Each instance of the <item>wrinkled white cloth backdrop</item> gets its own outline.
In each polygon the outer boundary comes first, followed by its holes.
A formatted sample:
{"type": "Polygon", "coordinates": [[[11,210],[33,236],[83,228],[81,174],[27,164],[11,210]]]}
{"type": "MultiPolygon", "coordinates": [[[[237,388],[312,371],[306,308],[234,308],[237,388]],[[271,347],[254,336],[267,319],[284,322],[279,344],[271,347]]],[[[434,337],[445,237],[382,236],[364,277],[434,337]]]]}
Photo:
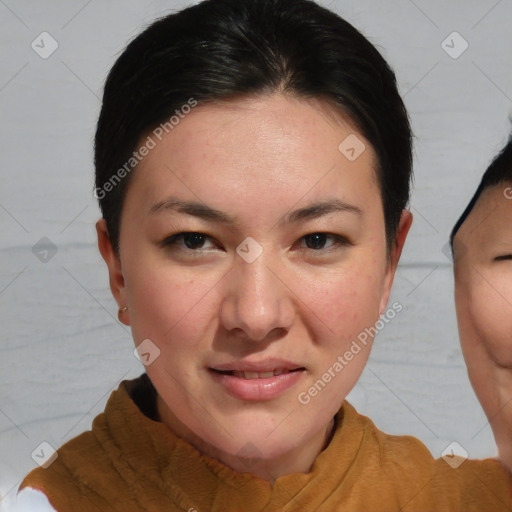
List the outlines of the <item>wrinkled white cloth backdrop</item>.
{"type": "MultiPolygon", "coordinates": [[[[173,1],[0,0],[0,41],[2,52],[0,80],[1,131],[0,146],[1,163],[0,212],[1,239],[0,290],[1,324],[0,395],[0,491],[4,507],[23,477],[36,463],[37,455],[48,449],[42,442],[56,447],[89,427],[121,379],[136,377],[144,368],[134,357],[130,331],[118,322],[116,305],[110,294],[106,269],[97,251],[94,224],[100,214],[93,195],[92,143],[105,76],[124,45],[152,19],[189,3],[173,1]]],[[[512,105],[512,0],[435,0],[359,1],[341,0],[321,3],[338,12],[370,38],[394,67],[417,137],[415,149],[415,183],[412,205],[415,221],[397,274],[391,303],[398,300],[404,307],[378,336],[369,364],[350,398],[359,411],[371,417],[384,432],[415,435],[425,443],[437,458],[452,441],[458,442],[473,458],[495,455],[492,433],[470,386],[457,337],[451,262],[443,250],[451,227],[467,203],[492,155],[504,144],[509,128],[508,114],[512,105]]]]}

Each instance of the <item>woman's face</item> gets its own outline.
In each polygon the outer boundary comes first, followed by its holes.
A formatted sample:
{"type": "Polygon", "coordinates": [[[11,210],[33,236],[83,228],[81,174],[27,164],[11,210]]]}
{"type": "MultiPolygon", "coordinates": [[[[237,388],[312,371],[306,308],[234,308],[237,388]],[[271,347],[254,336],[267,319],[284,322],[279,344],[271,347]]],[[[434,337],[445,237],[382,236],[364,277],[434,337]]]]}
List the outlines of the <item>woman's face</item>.
{"type": "Polygon", "coordinates": [[[182,426],[181,434],[200,439],[223,453],[237,455],[250,444],[261,458],[274,459],[321,436],[365,367],[372,340],[350,359],[344,356],[359,333],[372,326],[385,309],[399,253],[410,224],[409,212],[403,214],[397,248],[387,260],[383,210],[375,169],[376,157],[368,142],[348,122],[328,116],[322,104],[276,95],[262,99],[248,98],[222,104],[197,106],[163,137],[135,169],[124,203],[120,231],[120,266],[113,257],[108,261],[113,292],[121,307],[129,306],[122,319],[131,326],[136,346],[148,339],[160,354],[145,368],[160,396],[160,408],[182,426]]]}
{"type": "MultiPolygon", "coordinates": [[[[512,187],[509,183],[492,187],[484,191],[470,214],[455,237],[455,293],[459,329],[463,350],[476,345],[483,347],[498,366],[512,369],[512,187]]],[[[472,367],[470,364],[470,376],[478,379],[476,371],[472,373],[472,367]]]]}

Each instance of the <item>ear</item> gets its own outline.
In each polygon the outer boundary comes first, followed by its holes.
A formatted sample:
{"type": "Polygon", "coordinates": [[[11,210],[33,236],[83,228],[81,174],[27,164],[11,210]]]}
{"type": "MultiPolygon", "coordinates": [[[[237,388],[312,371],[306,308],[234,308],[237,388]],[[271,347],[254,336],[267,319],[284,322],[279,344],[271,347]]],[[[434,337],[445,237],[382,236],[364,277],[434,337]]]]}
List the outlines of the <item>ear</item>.
{"type": "Polygon", "coordinates": [[[110,288],[119,308],[119,312],[118,316],[120,321],[126,325],[130,325],[129,321],[128,312],[121,311],[127,306],[126,292],[125,289],[125,283],[120,259],[114,250],[109,237],[108,230],[105,219],[97,220],[96,227],[98,242],[98,248],[108,268],[109,276],[110,288]]]}
{"type": "Polygon", "coordinates": [[[406,238],[412,224],[413,218],[412,213],[408,210],[404,209],[402,212],[394,244],[389,255],[382,296],[380,306],[379,315],[382,315],[385,311],[389,298],[395,274],[406,238]]]}

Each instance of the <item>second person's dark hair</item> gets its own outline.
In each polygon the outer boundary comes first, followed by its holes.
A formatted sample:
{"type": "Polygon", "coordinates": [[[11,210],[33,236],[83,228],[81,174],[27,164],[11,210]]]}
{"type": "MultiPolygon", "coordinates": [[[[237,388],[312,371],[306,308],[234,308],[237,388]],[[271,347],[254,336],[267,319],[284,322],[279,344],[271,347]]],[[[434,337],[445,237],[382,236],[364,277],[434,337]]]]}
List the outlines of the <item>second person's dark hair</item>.
{"type": "Polygon", "coordinates": [[[494,158],[484,174],[478,187],[469,203],[455,225],[450,235],[450,244],[453,246],[454,237],[473,209],[483,192],[489,188],[507,182],[512,182],[512,132],[507,143],[501,151],[494,158]]]}
{"type": "Polygon", "coordinates": [[[375,150],[378,161],[377,173],[383,203],[388,247],[393,245],[401,212],[408,202],[412,169],[412,135],[406,110],[398,92],[394,73],[374,46],[350,24],[334,13],[309,0],[207,0],[157,20],[131,42],[116,61],[107,78],[95,139],[96,194],[115,250],[119,253],[119,227],[123,202],[131,174],[114,183],[111,178],[132,156],[142,135],[165,121],[192,98],[200,103],[252,94],[267,94],[278,91],[299,97],[323,99],[333,105],[333,110],[348,115],[375,150]]]}

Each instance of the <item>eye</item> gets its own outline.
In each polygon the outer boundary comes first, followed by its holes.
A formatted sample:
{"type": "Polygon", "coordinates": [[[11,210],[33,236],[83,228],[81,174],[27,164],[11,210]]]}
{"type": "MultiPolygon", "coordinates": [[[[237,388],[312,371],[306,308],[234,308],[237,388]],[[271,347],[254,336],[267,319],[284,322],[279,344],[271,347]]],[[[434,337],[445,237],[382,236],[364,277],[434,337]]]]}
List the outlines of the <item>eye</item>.
{"type": "Polygon", "coordinates": [[[212,242],[210,237],[202,233],[196,232],[181,232],[166,238],[161,244],[164,248],[169,246],[192,251],[203,249],[210,249],[216,247],[214,243],[212,242]]]}
{"type": "Polygon", "coordinates": [[[316,251],[328,249],[338,246],[345,246],[351,244],[345,238],[338,235],[331,234],[327,233],[313,233],[306,235],[301,239],[305,244],[307,248],[316,251]]]}
{"type": "Polygon", "coordinates": [[[512,260],[512,254],[507,254],[509,255],[501,255],[494,258],[494,261],[501,261],[508,260],[512,260]]]}

